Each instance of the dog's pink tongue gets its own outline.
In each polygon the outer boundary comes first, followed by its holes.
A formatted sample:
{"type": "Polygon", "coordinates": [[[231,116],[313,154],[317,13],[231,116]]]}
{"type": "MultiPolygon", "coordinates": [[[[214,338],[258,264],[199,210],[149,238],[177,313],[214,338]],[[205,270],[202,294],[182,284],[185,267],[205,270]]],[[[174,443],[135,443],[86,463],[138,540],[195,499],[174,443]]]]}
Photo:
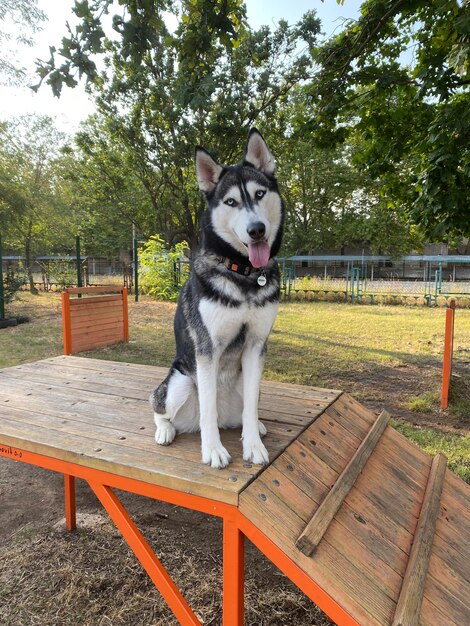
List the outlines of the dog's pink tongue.
{"type": "Polygon", "coordinates": [[[248,243],[248,248],[249,258],[251,265],[255,268],[265,267],[268,264],[270,255],[270,248],[267,242],[248,243]]]}

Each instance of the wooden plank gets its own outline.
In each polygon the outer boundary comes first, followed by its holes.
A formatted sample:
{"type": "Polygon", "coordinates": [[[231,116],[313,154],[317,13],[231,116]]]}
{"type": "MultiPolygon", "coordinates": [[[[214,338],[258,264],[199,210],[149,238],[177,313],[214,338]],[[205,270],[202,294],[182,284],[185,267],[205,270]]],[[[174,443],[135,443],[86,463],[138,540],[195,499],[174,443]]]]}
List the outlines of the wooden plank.
{"type": "Polygon", "coordinates": [[[314,452],[321,450],[321,455],[328,455],[330,465],[341,471],[355,453],[361,443],[360,439],[349,431],[345,429],[337,422],[323,412],[310,428],[304,432],[298,441],[308,447],[314,452]]]}
{"type": "MultiPolygon", "coordinates": [[[[96,359],[82,359],[75,357],[78,362],[69,367],[70,363],[65,363],[59,359],[54,361],[45,361],[39,366],[33,363],[15,367],[9,370],[13,372],[24,372],[26,381],[28,377],[28,373],[36,369],[40,370],[41,376],[45,375],[45,366],[50,368],[50,381],[57,380],[57,376],[69,376],[73,382],[74,388],[79,381],[75,379],[74,371],[89,372],[91,378],[93,370],[97,372],[95,382],[99,384],[98,377],[109,385],[109,389],[113,386],[117,388],[120,395],[123,386],[127,389],[142,389],[148,395],[163,379],[168,373],[167,369],[145,366],[141,366],[136,370],[128,367],[114,368],[114,362],[98,360],[96,362],[102,369],[97,371],[95,367],[90,368],[88,362],[96,359]]],[[[261,417],[277,423],[296,424],[304,427],[311,423],[321,412],[322,408],[312,408],[311,402],[307,400],[296,402],[294,398],[271,397],[264,391],[264,381],[261,385],[262,391],[259,407],[261,417]]]]}
{"type": "Polygon", "coordinates": [[[195,462],[185,459],[168,457],[157,445],[154,454],[143,454],[141,450],[125,445],[94,440],[83,435],[75,435],[65,431],[51,435],[44,427],[7,417],[7,412],[2,408],[0,440],[3,444],[89,467],[163,486],[237,505],[239,490],[261,470],[260,466],[252,466],[251,472],[244,468],[240,454],[238,458],[238,467],[231,466],[224,470],[216,470],[205,465],[199,461],[195,462]]]}
{"type": "Polygon", "coordinates": [[[122,291],[123,287],[118,285],[114,286],[110,285],[108,286],[92,286],[86,287],[68,288],[64,291],[71,294],[84,294],[105,293],[118,292],[122,291]]]}
{"type": "Polygon", "coordinates": [[[96,307],[90,307],[71,310],[71,317],[72,321],[82,321],[90,318],[95,315],[97,319],[111,315],[123,319],[122,307],[119,302],[115,305],[96,305],[96,307]]]}
{"type": "Polygon", "coordinates": [[[435,537],[437,545],[440,545],[439,538],[447,550],[459,555],[453,558],[454,564],[461,563],[459,570],[463,577],[470,582],[470,543],[462,542],[462,536],[470,537],[470,487],[451,472],[447,472],[441,499],[441,506],[437,520],[435,537]]]}
{"type": "MultiPolygon", "coordinates": [[[[8,402],[8,407],[3,401],[3,396],[0,391],[0,415],[4,411],[6,416],[16,420],[38,425],[49,431],[52,439],[56,440],[63,431],[110,443],[119,441],[122,446],[136,447],[151,454],[155,453],[169,457],[171,463],[173,458],[188,459],[194,462],[200,462],[200,437],[199,433],[187,434],[179,434],[171,446],[158,446],[154,439],[155,428],[149,414],[146,419],[136,420],[133,413],[93,406],[81,403],[74,407],[71,402],[63,402],[62,408],[46,403],[45,398],[37,395],[15,397],[8,402]]],[[[236,461],[229,469],[236,469],[237,463],[243,466],[243,472],[255,476],[261,468],[241,461],[240,429],[221,430],[223,440],[234,452],[236,461]]],[[[281,431],[270,428],[263,440],[272,458],[284,450],[292,440],[292,436],[288,436],[281,431]]],[[[143,415],[141,409],[139,416],[143,415]]]]}
{"type": "Polygon", "coordinates": [[[418,522],[412,547],[393,621],[392,626],[418,626],[421,605],[432,546],[444,479],[446,474],[447,458],[440,452],[433,460],[420,515],[418,522]]]}
{"type": "MultiPolygon", "coordinates": [[[[417,451],[424,456],[420,481],[413,465],[406,461],[408,454],[405,448],[414,446],[392,428],[388,428],[378,443],[375,451],[368,461],[368,475],[361,475],[345,500],[345,505],[350,505],[361,522],[375,528],[392,543],[408,554],[411,546],[412,536],[408,529],[410,523],[414,527],[418,516],[430,463],[429,457],[421,451],[417,451]],[[404,459],[399,459],[399,450],[405,450],[404,459]]],[[[292,479],[307,495],[322,489],[330,490],[340,473],[331,468],[323,458],[322,452],[308,445],[309,435],[315,425],[314,423],[275,462],[273,466],[292,479]],[[300,444],[301,439],[307,443],[300,444]]]]}
{"type": "Polygon", "coordinates": [[[442,559],[434,549],[434,544],[431,552],[423,596],[423,598],[426,593],[431,601],[437,594],[433,591],[437,585],[443,586],[447,594],[455,599],[459,602],[461,606],[466,606],[470,615],[470,581],[463,578],[454,565],[442,559]]]}
{"type": "Polygon", "coordinates": [[[395,604],[379,587],[374,579],[338,552],[337,548],[326,540],[320,544],[315,560],[299,552],[295,546],[296,538],[304,526],[304,522],[287,506],[276,500],[271,493],[264,493],[265,499],[260,496],[256,479],[240,496],[240,511],[256,526],[278,546],[343,608],[347,611],[363,626],[383,626],[390,623],[395,604]]]}
{"type": "Polygon", "coordinates": [[[118,337],[124,337],[123,323],[115,322],[110,325],[108,324],[103,329],[99,323],[96,328],[87,329],[81,328],[74,330],[72,327],[72,334],[73,344],[79,343],[82,341],[88,341],[101,340],[118,337]]]}
{"type": "Polygon", "coordinates": [[[123,319],[122,303],[118,302],[116,303],[91,305],[87,307],[83,307],[71,309],[71,319],[78,321],[82,319],[86,319],[92,315],[103,317],[106,313],[111,314],[114,316],[119,316],[123,319]]]}
{"type": "Polygon", "coordinates": [[[266,389],[274,395],[284,395],[283,392],[288,392],[289,397],[309,399],[317,399],[320,401],[324,401],[331,402],[341,395],[343,391],[304,385],[266,380],[266,389]]]}
{"type": "MultiPolygon", "coordinates": [[[[130,381],[130,377],[142,378],[147,377],[151,380],[156,380],[156,374],[163,379],[168,373],[168,367],[164,368],[141,364],[116,362],[107,360],[77,357],[67,357],[61,356],[43,361],[69,368],[80,367],[100,372],[102,374],[109,373],[113,376],[126,375],[130,381]]],[[[283,405],[283,397],[286,401],[296,397],[297,390],[303,388],[299,385],[292,385],[288,383],[274,383],[263,379],[261,386],[261,402],[263,402],[263,396],[272,397],[275,389],[278,393],[274,394],[279,398],[279,406],[283,405]]],[[[307,400],[311,400],[320,404],[316,409],[328,406],[341,392],[319,389],[312,387],[305,387],[301,397],[307,400]]]]}
{"type": "MultiPolygon", "coordinates": [[[[401,586],[402,578],[401,574],[408,556],[388,542],[385,542],[378,531],[371,533],[371,528],[354,517],[351,510],[343,508],[329,526],[328,534],[325,538],[341,555],[374,579],[378,587],[392,599],[397,597],[401,586]]],[[[284,474],[271,470],[271,466],[257,478],[255,482],[258,492],[268,497],[274,496],[298,516],[305,524],[311,517],[321,500],[316,500],[304,492],[284,474]]]]}
{"type": "MultiPolygon", "coordinates": [[[[88,303],[84,305],[79,301],[77,301],[79,304],[75,306],[71,307],[71,313],[72,317],[77,317],[81,315],[86,315],[92,312],[96,312],[97,313],[107,311],[120,311],[122,316],[122,304],[121,300],[114,301],[108,302],[99,302],[95,303],[91,298],[86,301],[88,303]]],[[[74,303],[76,301],[71,301],[74,303]]]]}
{"type": "Polygon", "coordinates": [[[122,302],[122,297],[119,293],[115,295],[101,296],[95,296],[87,298],[76,298],[70,299],[70,303],[73,309],[86,308],[90,306],[93,306],[99,303],[104,304],[114,303],[118,303],[122,302]]]}
{"type": "Polygon", "coordinates": [[[81,342],[77,345],[73,345],[73,352],[82,352],[94,350],[101,348],[107,347],[119,343],[123,342],[122,336],[121,338],[110,339],[99,341],[91,341],[81,342]]]}
{"type": "Polygon", "coordinates": [[[358,421],[367,424],[370,428],[376,420],[376,415],[374,412],[362,405],[348,394],[345,393],[340,396],[335,404],[339,411],[341,412],[352,421],[358,421]]]}
{"type": "Polygon", "coordinates": [[[89,314],[77,316],[71,319],[72,325],[72,332],[75,332],[77,328],[82,328],[87,327],[92,328],[102,324],[112,323],[119,324],[122,328],[124,324],[123,320],[122,313],[118,308],[118,310],[101,312],[97,314],[90,312],[89,314]]]}
{"type": "Polygon", "coordinates": [[[107,310],[102,312],[95,313],[91,312],[85,314],[81,314],[72,318],[72,331],[76,326],[76,324],[80,324],[84,325],[95,324],[99,322],[115,321],[123,325],[123,320],[122,313],[118,308],[114,311],[107,310]]]}
{"type": "MultiPolygon", "coordinates": [[[[50,390],[54,389],[54,395],[64,403],[70,396],[70,390],[74,388],[73,400],[81,400],[91,403],[111,406],[120,405],[124,402],[129,411],[133,409],[140,414],[147,414],[151,418],[152,413],[148,403],[149,394],[159,381],[154,380],[150,383],[143,383],[141,388],[137,387],[133,390],[124,379],[113,385],[108,384],[109,376],[103,378],[97,373],[91,370],[76,368],[70,373],[64,367],[59,375],[60,368],[55,368],[53,376],[50,372],[50,364],[48,370],[34,368],[24,365],[0,371],[0,380],[11,380],[11,384],[20,394],[26,389],[31,393],[46,392],[46,400],[50,397],[50,390]],[[132,400],[143,400],[145,404],[137,404],[132,400]],[[105,396],[104,400],[99,403],[99,396],[105,396]]],[[[296,417],[286,414],[277,414],[260,409],[259,415],[270,431],[277,428],[283,431],[292,440],[305,426],[305,419],[299,419],[299,423],[295,423],[296,417]]],[[[161,377],[167,372],[163,370],[158,372],[161,377]]]]}
{"type": "MultiPolygon", "coordinates": [[[[407,556],[412,539],[411,534],[393,522],[369,500],[362,494],[353,488],[335,517],[335,521],[364,545],[363,549],[369,551],[373,556],[392,568],[398,575],[402,576],[407,560],[407,556]]],[[[272,490],[279,494],[299,516],[307,523],[321,502],[328,493],[329,489],[308,472],[300,471],[295,472],[289,471],[277,459],[256,481],[257,485],[262,481],[266,481],[272,490]]],[[[345,544],[344,550],[348,551],[350,546],[345,544]]]]}
{"type": "Polygon", "coordinates": [[[98,328],[107,329],[105,328],[110,327],[123,328],[123,320],[117,317],[112,317],[114,318],[110,318],[97,321],[82,321],[74,323],[74,332],[76,333],[80,330],[89,331],[98,328]]]}
{"type": "Polygon", "coordinates": [[[72,330],[73,334],[77,335],[96,332],[103,329],[111,329],[115,328],[123,331],[123,321],[121,317],[112,315],[91,321],[80,322],[79,324],[74,324],[72,330]]]}
{"type": "MultiPolygon", "coordinates": [[[[446,620],[437,625],[438,626],[455,623],[459,626],[467,626],[470,622],[470,611],[469,586],[467,582],[466,587],[466,595],[462,598],[456,597],[453,592],[456,589],[451,589],[446,578],[440,576],[436,579],[428,574],[425,583],[425,592],[428,601],[435,605],[440,611],[446,615],[446,620]]],[[[410,626],[416,623],[421,626],[423,621],[422,616],[422,604],[421,606],[418,618],[418,622],[409,622],[410,626]]]]}
{"type": "Polygon", "coordinates": [[[386,411],[382,411],[363,442],[359,447],[318,509],[297,540],[296,545],[298,549],[308,556],[314,552],[332,520],[365,465],[386,427],[390,417],[386,411]]]}

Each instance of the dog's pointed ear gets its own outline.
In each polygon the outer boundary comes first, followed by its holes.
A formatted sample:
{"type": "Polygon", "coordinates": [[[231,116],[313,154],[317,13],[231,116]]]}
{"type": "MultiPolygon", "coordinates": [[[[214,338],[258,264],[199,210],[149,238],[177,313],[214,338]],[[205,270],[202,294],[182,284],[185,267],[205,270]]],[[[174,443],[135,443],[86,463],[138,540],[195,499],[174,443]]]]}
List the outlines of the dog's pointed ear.
{"type": "Polygon", "coordinates": [[[216,185],[220,177],[223,167],[217,163],[205,149],[199,146],[197,146],[195,154],[196,176],[198,184],[200,190],[206,193],[212,192],[216,185]]]}
{"type": "Polygon", "coordinates": [[[245,157],[245,163],[251,164],[257,169],[270,176],[274,175],[276,168],[276,164],[273,156],[268,148],[266,143],[260,133],[256,128],[252,128],[249,133],[245,157]]]}

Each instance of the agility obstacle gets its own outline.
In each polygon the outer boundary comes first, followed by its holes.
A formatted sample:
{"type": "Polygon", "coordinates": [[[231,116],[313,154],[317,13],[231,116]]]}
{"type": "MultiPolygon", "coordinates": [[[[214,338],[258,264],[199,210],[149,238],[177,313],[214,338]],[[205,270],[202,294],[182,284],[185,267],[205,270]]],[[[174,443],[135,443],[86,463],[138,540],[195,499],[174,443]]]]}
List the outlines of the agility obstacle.
{"type": "Polygon", "coordinates": [[[239,430],[222,431],[222,440],[234,460],[224,471],[201,465],[199,434],[180,435],[169,447],[155,446],[152,416],[147,403],[148,394],[167,373],[160,368],[75,357],[63,356],[0,370],[0,455],[64,474],[66,523],[68,530],[75,529],[75,478],[86,480],[183,626],[200,626],[200,622],[112,490],[120,489],[217,516],[223,519],[223,626],[243,626],[244,537],[250,540],[339,626],[463,626],[470,623],[470,487],[446,468],[445,456],[439,455],[433,460],[387,424],[386,412],[378,417],[344,392],[300,386],[263,382],[259,413],[269,431],[264,440],[272,462],[265,468],[242,461],[239,430]]]}
{"type": "Polygon", "coordinates": [[[62,293],[62,321],[64,354],[69,355],[80,352],[112,345],[129,340],[127,288],[118,286],[91,286],[65,289],[62,293]]]}

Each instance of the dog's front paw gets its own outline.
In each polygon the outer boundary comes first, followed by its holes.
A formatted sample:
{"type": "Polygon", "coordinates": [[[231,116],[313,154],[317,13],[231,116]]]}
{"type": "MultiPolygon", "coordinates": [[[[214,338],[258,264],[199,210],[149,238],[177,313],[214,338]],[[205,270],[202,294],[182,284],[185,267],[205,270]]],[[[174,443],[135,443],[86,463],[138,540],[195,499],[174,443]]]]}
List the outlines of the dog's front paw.
{"type": "Polygon", "coordinates": [[[230,455],[220,442],[212,446],[208,445],[202,447],[202,459],[203,463],[207,464],[214,468],[220,469],[228,466],[231,460],[230,455]]]}
{"type": "Polygon", "coordinates": [[[155,440],[157,444],[165,446],[171,444],[175,437],[176,433],[176,429],[170,421],[166,420],[160,420],[157,426],[155,436],[155,440]]]}
{"type": "Polygon", "coordinates": [[[249,445],[244,444],[243,449],[243,459],[248,462],[261,465],[265,465],[269,463],[269,455],[266,448],[263,443],[260,441],[249,445]]]}

